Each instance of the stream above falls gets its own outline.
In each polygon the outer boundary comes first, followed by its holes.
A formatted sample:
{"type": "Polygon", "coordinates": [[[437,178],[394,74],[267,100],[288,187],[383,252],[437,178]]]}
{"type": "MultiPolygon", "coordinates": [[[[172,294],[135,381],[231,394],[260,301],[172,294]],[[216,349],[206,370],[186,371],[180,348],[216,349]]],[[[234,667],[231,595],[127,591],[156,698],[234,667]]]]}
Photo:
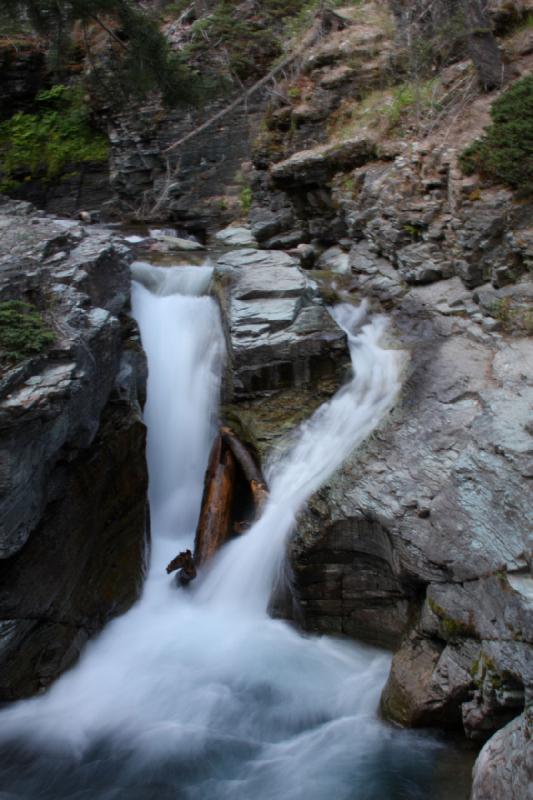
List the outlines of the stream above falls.
{"type": "Polygon", "coordinates": [[[144,415],[148,428],[152,546],[150,569],[142,598],[130,612],[114,621],[86,649],[80,661],[42,696],[14,704],[0,713],[0,800],[236,800],[467,800],[470,768],[464,754],[425,732],[400,731],[378,718],[379,696],[391,665],[388,653],[338,638],[304,636],[284,621],[271,619],[267,613],[268,599],[298,510],[352,449],[370,434],[393,403],[399,386],[397,354],[379,347],[385,320],[365,321],[366,314],[344,305],[333,313],[348,333],[355,378],[303,426],[283,460],[269,469],[270,497],[262,517],[249,532],[222,550],[198,585],[181,590],[166,574],[165,566],[179,550],[192,545],[202,493],[204,471],[216,426],[224,344],[216,302],[206,295],[212,268],[206,267],[146,267],[133,284],[133,313],[138,322],[149,365],[148,399],[144,415]]]}

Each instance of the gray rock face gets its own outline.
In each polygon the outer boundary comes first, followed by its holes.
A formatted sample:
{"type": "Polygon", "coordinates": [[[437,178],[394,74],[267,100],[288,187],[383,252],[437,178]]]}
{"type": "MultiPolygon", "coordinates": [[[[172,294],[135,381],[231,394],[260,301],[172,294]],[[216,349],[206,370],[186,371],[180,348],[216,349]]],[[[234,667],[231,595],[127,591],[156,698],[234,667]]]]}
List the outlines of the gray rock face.
{"type": "Polygon", "coordinates": [[[44,87],[46,75],[45,55],[43,51],[31,45],[18,42],[15,46],[8,41],[0,46],[0,68],[2,75],[2,83],[0,89],[0,118],[5,119],[19,111],[28,111],[37,92],[44,87]]]}
{"type": "Polygon", "coordinates": [[[373,141],[367,136],[361,136],[339,143],[320,146],[316,148],[299,152],[290,157],[286,160],[273,165],[270,171],[272,179],[275,185],[284,187],[312,185],[326,182],[337,172],[347,171],[363,164],[373,158],[375,146],[373,141]]]}
{"type": "Polygon", "coordinates": [[[49,351],[11,366],[4,363],[0,383],[0,618],[4,635],[0,635],[0,699],[12,699],[32,693],[48,683],[74,659],[84,641],[112,615],[128,608],[140,589],[144,566],[147,476],[144,455],[144,433],[139,404],[144,392],[145,364],[133,322],[121,318],[129,302],[129,253],[109,232],[37,215],[25,204],[8,203],[0,207],[0,300],[31,300],[56,336],[49,351]]]}
{"type": "Polygon", "coordinates": [[[320,377],[337,377],[346,361],[346,337],[333,320],[320,300],[315,286],[299,268],[296,260],[281,252],[251,250],[233,252],[220,258],[217,264],[215,280],[222,287],[221,296],[230,349],[232,397],[246,397],[283,388],[308,386],[320,377]]]}
{"type": "Polygon", "coordinates": [[[223,414],[228,422],[237,429],[242,439],[263,454],[274,447],[294,425],[306,418],[319,405],[332,394],[347,377],[350,362],[345,333],[334,322],[319,296],[317,287],[298,266],[298,262],[287,254],[276,251],[240,250],[229,253],[218,260],[215,271],[213,289],[221,305],[228,352],[228,361],[223,394],[224,405],[223,414]]]}
{"type": "Polygon", "coordinates": [[[533,708],[530,708],[495,734],[482,750],[475,764],[472,796],[472,800],[493,800],[498,797],[507,800],[531,800],[533,796],[533,708]]]}
{"type": "MultiPolygon", "coordinates": [[[[526,337],[508,338],[482,330],[483,316],[458,278],[404,290],[394,303],[395,343],[411,352],[411,365],[398,408],[374,435],[312,499],[301,519],[290,553],[301,620],[309,630],[340,632],[396,647],[402,640],[383,699],[385,713],[404,724],[464,727],[470,737],[485,738],[521,711],[533,681],[532,578],[530,570],[533,518],[528,485],[531,475],[533,384],[523,365],[533,362],[533,341],[526,337]]],[[[379,272],[373,271],[371,251],[352,252],[351,263],[367,270],[367,293],[373,297],[372,282],[382,280],[379,272]]]]}
{"type": "Polygon", "coordinates": [[[240,208],[239,197],[242,187],[234,176],[250,156],[250,140],[265,100],[259,93],[252,98],[245,114],[240,108],[171,152],[163,154],[169,146],[181,139],[228,105],[226,97],[203,103],[198,109],[190,109],[185,113],[183,108],[170,111],[154,100],[115,115],[109,120],[110,158],[110,181],[116,196],[115,206],[121,214],[130,214],[133,204],[141,215],[154,219],[171,219],[195,230],[231,222],[240,208]],[[170,173],[166,166],[170,159],[170,173]]]}
{"type": "Polygon", "coordinates": [[[252,246],[257,246],[257,243],[249,227],[241,226],[230,226],[216,233],[215,238],[220,241],[229,246],[235,247],[252,246]]]}

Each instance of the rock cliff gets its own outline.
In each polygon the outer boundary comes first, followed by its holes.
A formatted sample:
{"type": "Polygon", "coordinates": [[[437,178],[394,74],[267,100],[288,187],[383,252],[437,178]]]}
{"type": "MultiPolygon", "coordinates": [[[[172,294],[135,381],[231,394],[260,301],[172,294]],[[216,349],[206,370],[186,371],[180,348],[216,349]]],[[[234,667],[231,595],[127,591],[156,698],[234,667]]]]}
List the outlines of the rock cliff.
{"type": "Polygon", "coordinates": [[[144,394],[145,364],[135,327],[126,315],[129,299],[129,262],[127,249],[106,230],[89,229],[35,212],[27,203],[5,202],[0,206],[0,308],[15,302],[30,303],[54,337],[47,349],[15,360],[3,356],[0,389],[0,446],[2,523],[0,533],[0,700],[8,700],[32,694],[44,687],[75,660],[84,642],[112,616],[129,608],[140,591],[144,571],[147,512],[147,477],[144,453],[145,432],[139,409],[144,394]]]}
{"type": "MultiPolygon", "coordinates": [[[[327,302],[369,300],[374,310],[391,314],[390,342],[411,356],[400,401],[373,438],[313,497],[299,521],[289,552],[296,617],[308,630],[349,635],[397,649],[381,705],[386,716],[405,725],[463,729],[467,736],[482,742],[503,727],[479,757],[474,796],[505,796],[501,786],[512,784],[512,797],[523,797],[530,755],[518,756],[522,743],[531,744],[527,721],[533,695],[531,484],[533,386],[529,366],[533,361],[531,317],[533,311],[531,200],[477,174],[464,175],[459,154],[489,124],[489,110],[496,95],[485,91],[531,72],[533,46],[528,3],[472,3],[468,10],[484,22],[467,26],[472,35],[445,50],[441,40],[443,4],[418,3],[417,33],[440,48],[432,79],[413,73],[413,51],[406,46],[406,25],[413,25],[413,4],[391,3],[391,15],[383,4],[368,3],[337,11],[344,22],[306,51],[299,72],[282,85],[267,111],[253,148],[251,231],[275,269],[274,251],[287,251],[307,270],[327,302]]],[[[253,438],[257,430],[263,459],[284,442],[265,432],[265,411],[240,400],[231,409],[253,438]]],[[[291,431],[290,405],[272,406],[267,428],[291,431]]],[[[246,366],[246,355],[234,340],[234,374],[246,366]]]]}

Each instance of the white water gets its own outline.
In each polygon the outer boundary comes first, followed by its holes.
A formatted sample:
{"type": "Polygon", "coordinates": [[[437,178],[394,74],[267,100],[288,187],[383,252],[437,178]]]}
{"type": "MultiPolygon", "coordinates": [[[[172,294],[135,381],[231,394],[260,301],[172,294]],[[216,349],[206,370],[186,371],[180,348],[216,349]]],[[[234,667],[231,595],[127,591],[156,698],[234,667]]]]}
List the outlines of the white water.
{"type": "MultiPolygon", "coordinates": [[[[135,274],[149,287],[134,283],[133,306],[150,363],[147,411],[153,546],[150,572],[142,599],[129,613],[113,622],[85,651],[79,665],[62,677],[44,696],[16,704],[0,714],[0,741],[11,761],[0,766],[0,800],[171,800],[382,800],[425,797],[436,748],[432,741],[385,727],[376,717],[379,695],[389,667],[388,655],[340,640],[303,637],[283,622],[270,619],[266,613],[270,589],[298,508],[362,439],[368,436],[392,403],[398,387],[396,356],[378,346],[384,321],[375,321],[349,337],[356,377],[303,428],[285,459],[270,471],[271,497],[262,518],[251,531],[222,550],[206,579],[191,591],[177,590],[163,568],[179,550],[192,543],[208,453],[215,427],[223,341],[215,302],[201,295],[211,274],[208,268],[160,269],[145,266],[135,274]],[[169,286],[180,288],[184,295],[168,294],[169,286]]],[[[359,328],[361,321],[351,309],[342,307],[337,318],[348,330],[359,328]]]]}

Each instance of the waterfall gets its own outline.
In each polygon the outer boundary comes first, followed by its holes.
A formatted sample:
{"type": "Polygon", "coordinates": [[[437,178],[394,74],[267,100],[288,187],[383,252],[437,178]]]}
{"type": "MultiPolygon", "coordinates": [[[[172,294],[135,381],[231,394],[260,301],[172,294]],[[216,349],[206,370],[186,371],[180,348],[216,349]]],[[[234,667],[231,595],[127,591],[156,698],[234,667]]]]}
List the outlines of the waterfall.
{"type": "Polygon", "coordinates": [[[271,496],[262,518],[251,531],[224,549],[203,583],[194,592],[178,589],[165,573],[164,566],[181,548],[192,543],[208,452],[215,428],[223,346],[217,306],[203,294],[210,274],[209,267],[160,269],[144,265],[136,267],[132,302],[149,362],[147,415],[153,548],[150,571],[143,596],[130,612],[112,622],[85,650],[80,661],[44,694],[0,711],[0,800],[311,800],[422,800],[430,795],[431,776],[442,747],[429,737],[388,727],[376,717],[379,697],[391,659],[380,651],[341,640],[303,636],[283,621],[270,619],[265,610],[273,578],[298,511],[307,498],[376,425],[389,408],[397,390],[396,355],[379,347],[383,320],[362,324],[355,311],[341,307],[337,319],[348,331],[354,368],[354,379],[304,425],[284,459],[270,470],[271,496]]]}
{"type": "Polygon", "coordinates": [[[348,336],[353,372],[352,380],[324,405],[298,430],[294,444],[280,464],[276,464],[269,470],[270,496],[262,517],[247,535],[233,541],[223,550],[200,595],[217,603],[246,608],[246,613],[265,613],[276,572],[284,555],[284,543],[294,525],[296,515],[313,492],[317,490],[358,444],[369,435],[392,405],[399,389],[399,354],[395,351],[382,349],[379,342],[386,324],[384,318],[377,318],[365,325],[361,324],[367,316],[366,304],[356,308],[346,304],[338,307],[333,314],[348,336]]]}

